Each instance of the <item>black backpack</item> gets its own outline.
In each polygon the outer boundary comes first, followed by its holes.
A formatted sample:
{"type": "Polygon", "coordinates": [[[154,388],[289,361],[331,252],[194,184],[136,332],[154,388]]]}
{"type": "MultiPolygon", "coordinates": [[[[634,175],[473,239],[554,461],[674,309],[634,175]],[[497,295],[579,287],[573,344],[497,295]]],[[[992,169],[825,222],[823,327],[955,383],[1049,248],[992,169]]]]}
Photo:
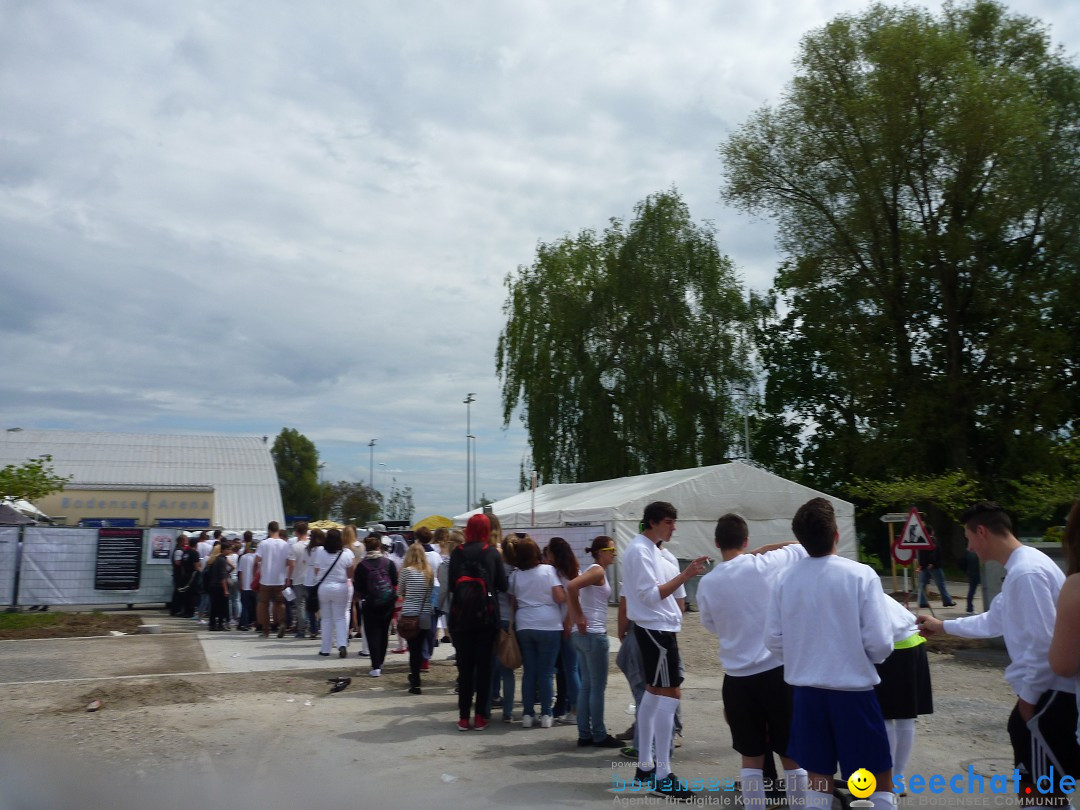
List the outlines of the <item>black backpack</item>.
{"type": "MultiPolygon", "coordinates": [[[[487,573],[483,563],[484,557],[477,555],[463,558],[460,574],[451,587],[450,628],[452,633],[462,632],[466,633],[492,630],[498,627],[499,621],[497,600],[487,580],[487,573]]],[[[484,553],[489,548],[485,544],[484,553]]]]}
{"type": "Polygon", "coordinates": [[[389,561],[383,559],[369,565],[367,560],[360,562],[367,571],[367,598],[374,606],[384,606],[393,602],[396,598],[396,593],[389,572],[389,561]]]}

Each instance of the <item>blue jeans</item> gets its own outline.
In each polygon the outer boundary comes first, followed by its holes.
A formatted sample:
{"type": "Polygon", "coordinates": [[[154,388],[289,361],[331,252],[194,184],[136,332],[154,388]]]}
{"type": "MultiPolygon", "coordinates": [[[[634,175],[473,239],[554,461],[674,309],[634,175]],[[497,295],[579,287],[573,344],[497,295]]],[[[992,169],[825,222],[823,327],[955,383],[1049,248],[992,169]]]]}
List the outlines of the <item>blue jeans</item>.
{"type": "Polygon", "coordinates": [[[602,633],[588,633],[583,635],[575,631],[570,638],[577,654],[577,660],[581,681],[577,701],[577,722],[579,739],[589,739],[598,742],[603,740],[608,736],[604,721],[605,695],[609,663],[609,640],[607,635],[602,633]]]}
{"type": "Polygon", "coordinates": [[[940,567],[934,566],[931,570],[924,567],[920,573],[919,594],[919,607],[928,607],[926,587],[931,576],[932,576],[942,598],[943,605],[948,606],[955,602],[949,593],[946,587],[943,571],[940,567]]]}
{"type": "Polygon", "coordinates": [[[523,661],[522,692],[523,715],[535,716],[535,697],[539,688],[541,715],[551,715],[553,698],[553,680],[556,660],[558,656],[562,634],[561,630],[524,630],[516,630],[523,661]]]}
{"type": "Polygon", "coordinates": [[[576,708],[578,701],[578,694],[581,682],[578,670],[577,654],[570,638],[560,635],[560,648],[556,663],[556,700],[553,708],[555,716],[561,716],[576,708]]]}

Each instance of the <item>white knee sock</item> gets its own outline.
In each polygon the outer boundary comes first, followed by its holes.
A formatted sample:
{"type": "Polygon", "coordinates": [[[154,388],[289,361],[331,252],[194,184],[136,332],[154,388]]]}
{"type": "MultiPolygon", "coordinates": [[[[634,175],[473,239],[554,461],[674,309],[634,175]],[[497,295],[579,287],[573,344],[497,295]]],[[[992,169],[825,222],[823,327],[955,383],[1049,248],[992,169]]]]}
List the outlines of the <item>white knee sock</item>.
{"type": "Polygon", "coordinates": [[[806,800],[805,807],[809,810],[831,810],[833,802],[833,798],[832,794],[807,789],[805,793],[806,800]]]}
{"type": "Polygon", "coordinates": [[[744,808],[758,808],[762,810],[766,807],[763,774],[763,769],[752,769],[742,768],[740,772],[741,788],[744,808]]]}
{"type": "Polygon", "coordinates": [[[883,791],[876,791],[870,796],[870,800],[873,802],[874,810],[893,810],[896,806],[896,799],[894,793],[883,791]]]}
{"type": "Polygon", "coordinates": [[[646,691],[638,705],[636,718],[638,746],[638,767],[644,771],[652,770],[655,766],[653,751],[653,743],[655,735],[657,708],[658,710],[658,696],[646,691]]]}
{"type": "Polygon", "coordinates": [[[886,720],[886,729],[888,734],[893,765],[894,777],[901,777],[905,776],[913,748],[915,733],[915,722],[913,717],[905,719],[886,720]]]}
{"type": "Polygon", "coordinates": [[[666,778],[671,772],[671,753],[673,749],[674,718],[680,702],[677,698],[663,696],[654,696],[656,702],[654,735],[657,770],[657,779],[666,778]]]}
{"type": "Polygon", "coordinates": [[[794,770],[784,770],[785,790],[787,802],[789,808],[799,808],[804,804],[808,780],[808,775],[806,770],[801,768],[794,770]]]}

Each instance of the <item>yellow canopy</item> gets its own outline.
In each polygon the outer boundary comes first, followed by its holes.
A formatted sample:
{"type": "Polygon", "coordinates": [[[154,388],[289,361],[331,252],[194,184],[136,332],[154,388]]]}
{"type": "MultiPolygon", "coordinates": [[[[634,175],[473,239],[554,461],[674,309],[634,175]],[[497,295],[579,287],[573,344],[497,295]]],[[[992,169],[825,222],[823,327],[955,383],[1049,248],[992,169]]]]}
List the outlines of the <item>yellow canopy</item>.
{"type": "Polygon", "coordinates": [[[325,530],[325,529],[336,528],[340,529],[344,528],[343,524],[330,520],[319,520],[321,521],[316,521],[309,524],[309,528],[317,528],[325,530]]]}
{"type": "Polygon", "coordinates": [[[439,528],[450,528],[454,525],[452,519],[441,515],[430,515],[413,524],[412,529],[414,531],[421,527],[426,527],[433,530],[439,528]]]}

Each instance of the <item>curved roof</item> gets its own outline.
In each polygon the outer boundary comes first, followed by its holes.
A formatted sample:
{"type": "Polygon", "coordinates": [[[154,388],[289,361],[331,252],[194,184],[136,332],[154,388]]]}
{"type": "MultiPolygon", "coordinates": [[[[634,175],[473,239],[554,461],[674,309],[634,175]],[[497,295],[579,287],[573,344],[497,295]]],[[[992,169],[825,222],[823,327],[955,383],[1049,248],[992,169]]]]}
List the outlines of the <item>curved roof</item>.
{"type": "Polygon", "coordinates": [[[116,433],[26,429],[0,431],[0,467],[49,454],[55,474],[72,477],[69,486],[210,486],[214,488],[215,524],[231,528],[250,528],[264,526],[270,520],[282,520],[283,510],[279,485],[269,445],[261,437],[116,433]]]}

